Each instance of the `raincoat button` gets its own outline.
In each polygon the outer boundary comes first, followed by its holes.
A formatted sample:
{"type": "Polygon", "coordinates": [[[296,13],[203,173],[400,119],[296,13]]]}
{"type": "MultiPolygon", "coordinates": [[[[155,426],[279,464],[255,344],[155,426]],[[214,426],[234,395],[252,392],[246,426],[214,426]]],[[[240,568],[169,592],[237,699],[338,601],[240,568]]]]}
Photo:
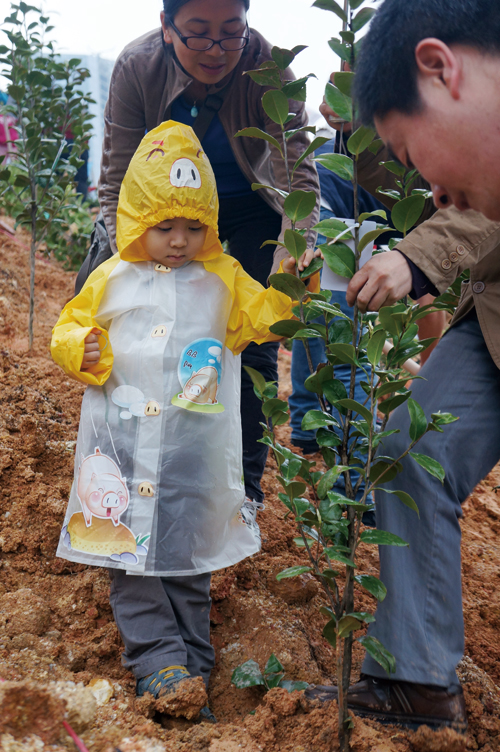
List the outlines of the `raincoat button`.
{"type": "Polygon", "coordinates": [[[464,245],[461,244],[457,246],[456,250],[459,255],[465,255],[467,252],[467,250],[464,245]]]}
{"type": "Polygon", "coordinates": [[[450,269],[452,264],[449,258],[445,258],[441,263],[442,268],[445,270],[446,270],[450,269]]]}
{"type": "Polygon", "coordinates": [[[142,482],[139,484],[138,491],[139,495],[147,497],[151,497],[154,496],[154,492],[152,484],[148,482],[142,482]]]}
{"type": "Polygon", "coordinates": [[[167,329],[166,325],[158,325],[152,330],[151,337],[155,338],[159,337],[163,337],[167,334],[167,329]]]}
{"type": "Polygon", "coordinates": [[[159,415],[160,413],[160,407],[159,403],[153,400],[150,400],[146,405],[144,412],[145,416],[152,416],[159,415]]]}
{"type": "Polygon", "coordinates": [[[451,252],[449,257],[452,262],[454,263],[458,261],[459,260],[459,256],[458,253],[454,252],[451,252]]]}
{"type": "Polygon", "coordinates": [[[472,285],[473,292],[479,294],[483,292],[485,288],[485,284],[481,281],[477,281],[472,285]]]}
{"type": "Polygon", "coordinates": [[[162,264],[158,263],[157,263],[154,268],[155,270],[156,271],[168,273],[171,272],[171,268],[162,264]]]}

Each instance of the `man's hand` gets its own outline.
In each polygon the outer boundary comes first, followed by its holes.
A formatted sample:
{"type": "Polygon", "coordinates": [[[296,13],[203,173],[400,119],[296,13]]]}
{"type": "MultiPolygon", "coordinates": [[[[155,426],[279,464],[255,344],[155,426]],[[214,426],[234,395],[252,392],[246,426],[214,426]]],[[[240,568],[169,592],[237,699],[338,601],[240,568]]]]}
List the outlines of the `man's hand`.
{"type": "MultiPolygon", "coordinates": [[[[308,248],[299,259],[297,265],[300,272],[301,272],[308,267],[313,259],[317,257],[323,258],[322,252],[318,249],[314,250],[308,248]]],[[[295,274],[296,261],[292,256],[288,256],[282,263],[283,271],[291,274],[295,274]]]]}
{"type": "Polygon", "coordinates": [[[93,329],[91,333],[89,333],[85,339],[84,354],[80,371],[85,370],[99,362],[101,353],[98,342],[98,338],[101,333],[99,329],[93,329]]]}
{"type": "Polygon", "coordinates": [[[352,306],[356,303],[361,311],[378,311],[381,307],[390,305],[408,294],[412,288],[412,277],[410,267],[404,256],[395,250],[378,254],[366,263],[354,276],[350,281],[347,290],[346,297],[348,305],[352,306]]]}

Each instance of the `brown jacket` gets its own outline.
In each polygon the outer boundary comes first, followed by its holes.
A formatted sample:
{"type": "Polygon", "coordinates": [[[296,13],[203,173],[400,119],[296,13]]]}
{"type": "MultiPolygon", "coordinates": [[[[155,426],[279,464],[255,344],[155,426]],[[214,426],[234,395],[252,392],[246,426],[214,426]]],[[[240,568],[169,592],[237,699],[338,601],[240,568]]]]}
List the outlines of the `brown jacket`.
{"type": "MultiPolygon", "coordinates": [[[[189,85],[192,80],[177,63],[172,53],[172,45],[164,45],[161,29],[155,29],[132,42],[120,53],[113,70],[108,101],[105,112],[105,127],[99,191],[99,201],[113,248],[116,248],[116,212],[120,187],[131,158],[147,130],[153,129],[164,120],[167,108],[189,85]]],[[[239,129],[252,126],[266,131],[281,142],[280,128],[264,112],[261,100],[265,89],[254,82],[245,72],[259,67],[262,62],[271,59],[271,45],[257,32],[250,29],[250,42],[234,71],[218,85],[211,86],[207,93],[213,93],[229,84],[219,116],[238,164],[248,181],[267,184],[288,191],[285,166],[276,148],[263,140],[245,137],[232,138],[239,129]]],[[[296,171],[294,179],[294,189],[313,191],[319,196],[319,183],[315,165],[310,159],[305,159],[296,171]]],[[[309,144],[307,133],[299,133],[287,142],[290,168],[309,144]]],[[[287,124],[287,129],[300,128],[308,123],[304,103],[292,101],[291,107],[297,116],[287,124]]],[[[260,190],[261,195],[271,207],[281,215],[283,201],[276,191],[260,190]]],[[[319,221],[319,201],[311,217],[298,225],[308,229],[308,245],[312,248],[316,234],[309,229],[319,221]]],[[[290,226],[290,221],[283,215],[282,231],[290,226]]],[[[293,74],[287,69],[286,78],[293,79],[293,74]]]]}
{"type": "MultiPolygon", "coordinates": [[[[475,306],[478,318],[487,347],[496,365],[500,368],[500,223],[486,219],[483,215],[472,210],[461,212],[454,208],[435,211],[429,201],[423,217],[432,215],[412,231],[396,247],[417,265],[441,293],[466,269],[470,269],[470,282],[462,284],[461,298],[451,323],[456,323],[475,306]]],[[[390,157],[382,149],[375,157],[368,152],[363,153],[359,166],[359,175],[361,184],[390,207],[389,202],[375,192],[378,186],[393,187],[394,176],[377,163],[390,157]]]]}

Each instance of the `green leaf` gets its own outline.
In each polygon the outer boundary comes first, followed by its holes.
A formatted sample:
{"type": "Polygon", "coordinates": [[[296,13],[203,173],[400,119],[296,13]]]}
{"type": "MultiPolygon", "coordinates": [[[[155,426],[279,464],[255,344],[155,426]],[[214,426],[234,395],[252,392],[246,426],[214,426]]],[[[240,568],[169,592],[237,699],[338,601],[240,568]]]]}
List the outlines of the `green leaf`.
{"type": "Polygon", "coordinates": [[[272,333],[280,336],[288,338],[292,337],[298,331],[302,329],[306,328],[306,324],[302,323],[301,321],[288,319],[290,320],[283,320],[271,325],[269,328],[272,333]]]}
{"type": "Polygon", "coordinates": [[[337,547],[329,547],[325,548],[325,552],[329,559],[340,563],[352,568],[356,568],[355,564],[352,561],[349,557],[337,550],[337,547]]]}
{"type": "Polygon", "coordinates": [[[378,482],[383,473],[383,481],[379,481],[385,483],[394,479],[401,470],[401,464],[397,463],[388,469],[392,462],[386,461],[382,459],[378,459],[371,465],[369,479],[370,477],[370,482],[378,482]]]}
{"type": "Polygon", "coordinates": [[[258,85],[265,86],[271,86],[278,89],[281,87],[280,75],[278,67],[271,61],[265,61],[258,69],[250,71],[245,71],[245,74],[250,76],[258,85]]]}
{"type": "Polygon", "coordinates": [[[361,253],[364,248],[371,242],[372,242],[387,231],[388,228],[380,228],[373,230],[369,231],[364,234],[359,241],[358,246],[358,253],[361,253]]]}
{"type": "Polygon", "coordinates": [[[373,417],[369,409],[360,403],[355,400],[351,399],[340,399],[336,404],[349,410],[362,416],[367,422],[369,424],[373,423],[373,417]]]}
{"type": "Polygon", "coordinates": [[[459,419],[450,413],[443,413],[439,412],[431,414],[431,419],[435,424],[440,425],[444,425],[449,424],[459,419]]]}
{"type": "Polygon", "coordinates": [[[414,400],[410,398],[407,403],[411,421],[409,432],[410,438],[414,441],[419,439],[423,436],[427,429],[427,420],[424,412],[421,406],[414,400]]]}
{"type": "Polygon", "coordinates": [[[324,499],[327,493],[333,486],[338,478],[340,473],[337,467],[333,467],[323,474],[323,475],[317,486],[316,490],[317,494],[320,499],[324,499]]]}
{"type": "Polygon", "coordinates": [[[392,381],[388,381],[384,383],[376,389],[375,394],[377,399],[388,394],[397,392],[406,387],[406,384],[411,380],[412,376],[408,376],[408,377],[397,380],[392,381]]]}
{"type": "Polygon", "coordinates": [[[250,659],[234,670],[232,674],[231,681],[237,688],[245,688],[253,686],[265,685],[264,678],[263,677],[258,664],[254,660],[250,659]]]}
{"type": "Polygon", "coordinates": [[[270,143],[278,149],[282,156],[282,151],[280,143],[274,137],[260,129],[256,127],[249,127],[241,130],[236,133],[234,137],[240,137],[242,136],[256,138],[264,140],[270,143]]]}
{"type": "Polygon", "coordinates": [[[272,653],[264,669],[264,673],[279,673],[284,671],[284,667],[277,658],[274,653],[272,653]]]}
{"type": "MultiPolygon", "coordinates": [[[[304,236],[298,232],[287,228],[284,233],[284,244],[292,257],[298,261],[307,248],[307,242],[304,236]]],[[[315,200],[317,198],[313,195],[315,200]]]]}
{"type": "Polygon", "coordinates": [[[323,268],[324,263],[323,259],[319,257],[315,257],[305,269],[301,272],[299,274],[300,279],[307,279],[319,271],[323,268]]]}
{"type": "Polygon", "coordinates": [[[336,38],[331,38],[328,43],[333,52],[339,56],[343,61],[350,63],[351,61],[351,47],[343,43],[336,38]]]}
{"type": "Polygon", "coordinates": [[[351,279],[354,275],[356,262],[354,252],[345,244],[341,242],[330,244],[324,244],[319,247],[324,257],[324,261],[332,271],[340,276],[351,279]]]}
{"type": "Polygon", "coordinates": [[[331,425],[338,425],[338,421],[328,413],[325,413],[320,410],[310,410],[303,417],[301,426],[302,430],[314,430],[321,427],[325,427],[331,425]]]}
{"type": "Polygon", "coordinates": [[[365,0],[349,0],[349,5],[351,10],[355,10],[360,6],[362,5],[365,0]]]}
{"type": "Polygon", "coordinates": [[[388,674],[396,672],[396,662],[393,655],[385,648],[379,640],[369,635],[366,635],[361,637],[357,640],[366,650],[384,669],[388,674]]]}
{"type": "Polygon", "coordinates": [[[349,229],[349,233],[344,235],[344,239],[352,239],[352,234],[348,225],[340,220],[335,218],[330,218],[328,219],[322,220],[312,228],[312,229],[328,238],[336,238],[339,234],[344,233],[349,229]]]}
{"type": "Polygon", "coordinates": [[[334,344],[328,346],[328,353],[336,358],[339,362],[344,363],[348,363],[352,365],[359,365],[359,364],[356,358],[356,352],[354,346],[350,344],[334,344]]]}
{"type": "Polygon", "coordinates": [[[387,214],[385,210],[376,210],[369,212],[365,212],[359,215],[359,221],[360,225],[363,222],[371,216],[376,216],[380,217],[385,220],[387,220],[387,214]]]}
{"type": "Polygon", "coordinates": [[[384,488],[376,488],[373,490],[379,490],[383,491],[387,493],[394,494],[409,508],[416,512],[419,517],[419,510],[417,505],[413,498],[407,493],[403,491],[395,490],[391,490],[384,488]]]}
{"type": "Polygon", "coordinates": [[[329,138],[325,137],[317,137],[313,139],[313,140],[295,163],[292,169],[292,178],[295,171],[298,167],[310,154],[330,140],[329,138]]]}
{"type": "Polygon", "coordinates": [[[278,687],[286,689],[290,693],[294,691],[301,691],[307,689],[309,686],[308,682],[300,681],[284,680],[284,679],[279,682],[278,687]]]}
{"type": "Polygon", "coordinates": [[[366,349],[369,362],[374,366],[377,366],[380,361],[381,356],[386,337],[384,330],[379,330],[374,332],[369,341],[366,349]]]}
{"type": "Polygon", "coordinates": [[[313,338],[322,337],[321,333],[317,331],[317,329],[310,328],[306,328],[300,331],[293,335],[293,339],[306,339],[313,338]]]}
{"type": "Polygon", "coordinates": [[[338,437],[336,433],[332,431],[325,428],[319,428],[316,437],[316,441],[320,447],[334,447],[338,446],[342,443],[340,438],[338,437]]]}
{"type": "Polygon", "coordinates": [[[389,532],[376,529],[368,529],[362,531],[360,535],[360,540],[367,544],[382,545],[389,545],[403,547],[410,545],[398,536],[389,532]]]}
{"type": "Polygon", "coordinates": [[[256,370],[248,366],[244,366],[244,368],[250,377],[252,381],[254,387],[261,395],[264,390],[266,386],[266,382],[262,374],[256,370]]]}
{"type": "Polygon", "coordinates": [[[347,399],[347,393],[346,388],[343,382],[337,379],[333,379],[325,382],[322,386],[323,393],[330,404],[335,405],[341,400],[347,399]]]}
{"type": "Polygon", "coordinates": [[[288,578],[295,577],[311,571],[311,567],[298,565],[298,566],[289,567],[276,575],[276,578],[279,582],[283,579],[288,578]]]}
{"type": "Polygon", "coordinates": [[[303,282],[293,275],[284,273],[277,273],[269,277],[269,281],[270,285],[279,291],[287,295],[294,300],[300,301],[306,293],[306,286],[303,282]]]}
{"type": "Polygon", "coordinates": [[[281,411],[288,411],[288,402],[277,398],[273,398],[265,401],[262,407],[262,412],[266,417],[270,417],[277,409],[281,411]]]}
{"type": "Polygon", "coordinates": [[[265,111],[269,118],[279,125],[283,126],[288,117],[288,99],[282,91],[278,90],[270,90],[265,92],[262,98],[262,104],[265,111]]]}
{"type": "Polygon", "coordinates": [[[339,117],[348,122],[352,121],[352,100],[344,94],[337,87],[330,83],[327,83],[325,89],[325,100],[327,104],[339,117]]]}
{"type": "Polygon", "coordinates": [[[252,191],[255,191],[261,189],[265,189],[272,190],[277,193],[283,198],[287,198],[288,192],[282,190],[269,185],[257,183],[252,183],[251,186],[252,191]]]}
{"type": "Polygon", "coordinates": [[[360,574],[354,576],[355,581],[362,587],[374,596],[380,602],[384,600],[387,594],[387,590],[384,584],[376,577],[369,575],[360,574]]]}
{"type": "Polygon", "coordinates": [[[334,84],[341,92],[343,94],[348,97],[351,97],[352,86],[354,82],[354,78],[355,74],[350,71],[342,71],[334,73],[334,84]]]}
{"type": "Polygon", "coordinates": [[[341,6],[334,0],[315,0],[312,7],[315,7],[335,13],[340,19],[346,23],[348,20],[345,12],[341,6]]]}
{"type": "Polygon", "coordinates": [[[364,8],[359,11],[353,19],[351,27],[354,32],[358,32],[364,26],[369,22],[376,11],[374,8],[364,8]]]}
{"type": "Polygon", "coordinates": [[[360,621],[367,623],[371,623],[375,622],[375,618],[374,615],[368,612],[353,612],[348,615],[352,616],[360,621]]]}
{"type": "Polygon", "coordinates": [[[338,625],[338,635],[340,638],[344,638],[353,631],[360,628],[362,625],[360,621],[356,618],[350,615],[345,615],[339,620],[338,625]]]}
{"type": "Polygon", "coordinates": [[[375,137],[375,131],[372,129],[365,126],[360,126],[350,137],[347,143],[347,147],[351,154],[355,154],[357,156],[361,153],[368,147],[375,137]]]}
{"type": "Polygon", "coordinates": [[[430,474],[438,479],[442,483],[444,482],[445,474],[444,468],[442,466],[438,461],[426,455],[413,452],[410,452],[410,454],[417,463],[422,467],[430,474]]]}
{"type": "Polygon", "coordinates": [[[317,201],[317,196],[315,192],[311,191],[295,190],[288,195],[284,202],[284,209],[285,213],[292,222],[298,222],[308,217],[314,209],[317,201]]]}
{"type": "Polygon", "coordinates": [[[322,392],[322,384],[333,377],[333,367],[329,365],[319,364],[324,367],[318,367],[317,371],[306,379],[304,385],[308,391],[321,394],[322,392]]]}
{"type": "Polygon", "coordinates": [[[425,200],[423,196],[415,195],[403,199],[397,202],[392,209],[391,214],[392,221],[397,230],[406,235],[409,230],[417,221],[421,215],[425,205],[425,200]]]}
{"type": "Polygon", "coordinates": [[[331,619],[327,623],[323,629],[322,634],[329,644],[335,649],[336,647],[337,631],[336,624],[335,620],[331,619]]]}
{"type": "Polygon", "coordinates": [[[408,169],[405,166],[398,162],[391,160],[387,161],[381,161],[379,164],[392,173],[399,177],[403,177],[408,169]]]}
{"type": "Polygon", "coordinates": [[[387,415],[391,412],[397,407],[407,401],[411,395],[411,390],[403,394],[398,394],[393,397],[383,401],[378,405],[378,409],[382,414],[387,415]]]}
{"type": "Polygon", "coordinates": [[[353,163],[351,158],[345,155],[329,153],[326,153],[314,158],[314,160],[336,174],[343,179],[351,181],[353,178],[353,163]]]}

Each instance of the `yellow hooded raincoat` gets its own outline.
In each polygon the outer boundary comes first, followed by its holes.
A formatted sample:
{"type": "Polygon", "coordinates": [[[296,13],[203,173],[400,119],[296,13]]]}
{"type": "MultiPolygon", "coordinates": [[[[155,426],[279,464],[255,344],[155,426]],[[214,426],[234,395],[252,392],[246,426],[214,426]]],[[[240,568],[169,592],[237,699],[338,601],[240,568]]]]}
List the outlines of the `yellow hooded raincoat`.
{"type": "Polygon", "coordinates": [[[117,238],[119,253],[95,270],[78,296],[66,305],[54,330],[51,349],[54,360],[70,375],[89,385],[84,396],[76,451],[75,476],[58,550],[62,558],[94,565],[125,569],[130,573],[161,576],[199,574],[231,565],[259,550],[258,529],[245,523],[239,510],[244,502],[241,456],[240,395],[240,353],[251,340],[260,343],[277,339],[268,329],[273,322],[291,316],[291,299],[271,288],[265,289],[245,273],[238,262],[224,254],[217,233],[218,201],[212,168],[191,128],[169,120],[146,135],[131,162],[121,187],[117,216],[117,238]],[[172,270],[149,259],[141,242],[142,233],[162,220],[177,217],[195,218],[208,226],[204,247],[197,259],[172,270]],[[100,330],[101,358],[99,364],[81,373],[84,339],[95,327],[100,330]]]}

